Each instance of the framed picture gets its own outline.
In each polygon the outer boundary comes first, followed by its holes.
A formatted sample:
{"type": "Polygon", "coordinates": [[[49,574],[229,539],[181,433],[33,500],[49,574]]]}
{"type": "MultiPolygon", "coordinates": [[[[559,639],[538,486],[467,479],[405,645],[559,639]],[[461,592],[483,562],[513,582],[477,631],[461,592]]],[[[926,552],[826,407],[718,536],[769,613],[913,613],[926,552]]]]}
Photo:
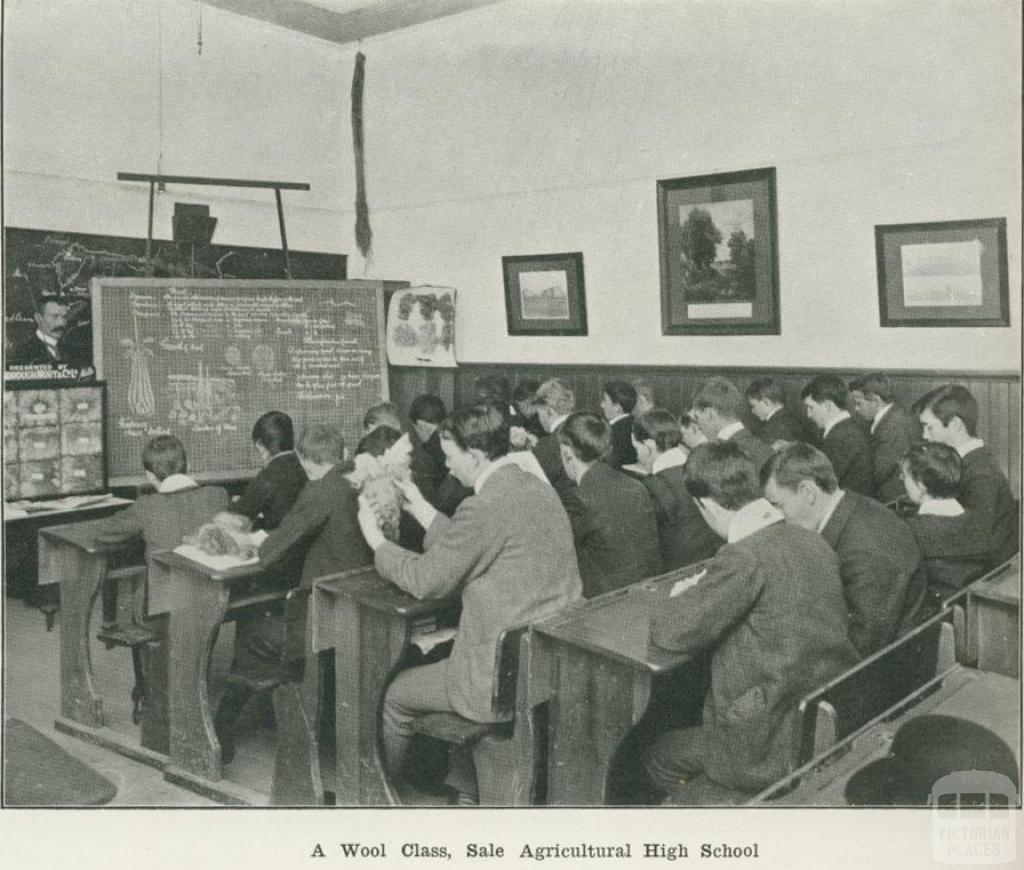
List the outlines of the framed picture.
{"type": "Polygon", "coordinates": [[[1006,229],[1005,217],[928,223],[875,226],[875,237],[881,326],[886,327],[924,326],[947,327],[1010,326],[1006,229]]]}
{"type": "Polygon", "coordinates": [[[586,336],[587,332],[583,262],[582,252],[502,257],[508,332],[510,336],[545,335],[586,336]]]}
{"type": "Polygon", "coordinates": [[[753,170],[657,181],[663,335],[721,335],[780,334],[778,253],[775,168],[753,170]]]}

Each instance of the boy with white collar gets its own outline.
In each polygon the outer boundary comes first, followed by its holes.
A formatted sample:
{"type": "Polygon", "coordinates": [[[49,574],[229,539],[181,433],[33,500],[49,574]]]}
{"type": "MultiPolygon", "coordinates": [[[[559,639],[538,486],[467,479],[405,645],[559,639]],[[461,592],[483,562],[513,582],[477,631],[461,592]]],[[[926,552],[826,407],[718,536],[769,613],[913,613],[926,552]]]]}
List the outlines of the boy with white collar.
{"type": "Polygon", "coordinates": [[[700,805],[740,803],[787,772],[791,757],[798,699],[855,663],[857,655],[847,636],[847,617],[836,557],[820,535],[784,522],[782,514],[762,497],[754,465],[734,443],[701,445],[691,453],[686,466],[686,486],[709,526],[729,542],[674,597],[658,595],[652,606],[651,642],[658,647],[694,654],[711,647],[712,687],[705,701],[702,726],[663,733],[647,752],[647,773],[672,803],[700,805]]]}
{"type": "Polygon", "coordinates": [[[913,406],[921,421],[925,441],[945,444],[956,450],[963,462],[962,494],[961,500],[965,509],[976,514],[982,527],[990,531],[991,565],[999,565],[1019,550],[1018,506],[1004,474],[991,451],[977,435],[979,415],[977,401],[967,389],[959,385],[942,385],[924,396],[913,406]]]}
{"type": "Polygon", "coordinates": [[[816,376],[805,386],[801,393],[807,416],[822,432],[821,450],[828,458],[841,488],[874,498],[874,475],[869,435],[852,418],[847,408],[848,392],[845,383],[836,375],[829,374],[816,376]]]}
{"type": "Polygon", "coordinates": [[[98,528],[97,539],[107,543],[119,543],[141,536],[145,542],[147,565],[155,552],[174,549],[182,540],[228,506],[228,493],[223,487],[201,486],[188,476],[185,450],[179,439],[171,435],[160,435],[151,439],[143,449],[142,462],[147,481],[156,489],[155,493],[142,496],[123,511],[103,520],[98,528]]]}
{"type": "Polygon", "coordinates": [[[988,563],[989,545],[987,530],[981,527],[973,513],[966,512],[957,498],[961,490],[962,462],[957,452],[946,444],[926,443],[911,448],[901,460],[900,465],[903,483],[910,500],[919,506],[917,514],[905,519],[920,547],[924,566],[928,576],[928,589],[933,605],[939,604],[985,572],[988,563]]]}
{"type": "Polygon", "coordinates": [[[638,457],[638,464],[648,473],[640,479],[652,498],[658,525],[663,571],[669,571],[701,561],[714,555],[722,541],[709,527],[685,487],[685,467],[687,452],[683,445],[683,433],[678,420],[668,411],[656,408],[633,421],[632,438],[638,457]]]}

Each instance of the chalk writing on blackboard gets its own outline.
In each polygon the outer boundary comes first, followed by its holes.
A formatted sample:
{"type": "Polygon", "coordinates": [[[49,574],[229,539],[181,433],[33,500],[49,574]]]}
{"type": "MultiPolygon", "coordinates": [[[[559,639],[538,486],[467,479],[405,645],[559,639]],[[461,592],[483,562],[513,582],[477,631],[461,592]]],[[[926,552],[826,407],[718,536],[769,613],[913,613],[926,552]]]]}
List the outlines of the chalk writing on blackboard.
{"type": "Polygon", "coordinates": [[[99,279],[93,286],[93,323],[98,325],[97,360],[109,390],[111,477],[139,476],[141,447],[151,435],[168,431],[180,437],[188,450],[191,471],[228,474],[252,468],[255,460],[248,436],[253,420],[272,408],[290,413],[299,429],[311,421],[340,424],[350,445],[358,441],[362,412],[387,395],[382,288],[344,282],[267,281],[196,281],[165,279],[99,279]]]}

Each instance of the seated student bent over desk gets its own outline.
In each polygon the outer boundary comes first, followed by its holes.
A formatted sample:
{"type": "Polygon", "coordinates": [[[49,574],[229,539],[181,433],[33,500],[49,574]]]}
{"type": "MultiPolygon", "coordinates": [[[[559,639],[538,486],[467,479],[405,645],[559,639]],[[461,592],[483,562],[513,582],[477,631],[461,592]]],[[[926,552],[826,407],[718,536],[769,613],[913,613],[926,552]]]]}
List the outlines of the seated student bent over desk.
{"type": "Polygon", "coordinates": [[[609,424],[594,414],[576,411],[566,420],[559,433],[563,463],[567,473],[576,484],[581,511],[570,516],[584,596],[590,598],[659,574],[661,563],[656,520],[653,506],[643,484],[605,462],[612,449],[612,436],[609,424]]]}
{"type": "Polygon", "coordinates": [[[674,598],[659,595],[652,605],[651,643],[666,649],[692,653],[711,646],[712,687],[705,701],[702,726],[664,733],[647,751],[647,771],[653,782],[677,804],[737,804],[789,771],[799,698],[854,664],[859,656],[847,637],[847,620],[836,556],[818,534],[784,523],[782,514],[762,498],[753,463],[732,443],[718,443],[696,448],[687,462],[686,485],[709,525],[728,541],[706,565],[706,573],[695,575],[674,598]]]}
{"type": "Polygon", "coordinates": [[[275,529],[295,502],[308,479],[307,475],[294,451],[293,423],[288,415],[279,411],[271,411],[262,415],[253,426],[252,441],[263,466],[257,475],[250,481],[242,495],[230,505],[230,511],[249,518],[253,531],[275,529]]]}
{"type": "Polygon", "coordinates": [[[849,615],[849,637],[862,656],[868,656],[900,637],[918,624],[924,615],[927,581],[916,540],[903,519],[874,499],[841,489],[829,460],[823,452],[807,444],[795,443],[778,452],[761,471],[765,497],[782,511],[787,521],[819,533],[838,555],[843,589],[849,615]]]}
{"type": "Polygon", "coordinates": [[[142,462],[147,480],[157,489],[156,493],[143,495],[123,511],[99,522],[96,528],[96,540],[105,543],[118,543],[141,535],[145,542],[147,566],[151,565],[152,554],[164,550],[171,550],[180,544],[183,537],[194,531],[228,505],[228,494],[224,488],[212,486],[201,486],[187,475],[187,460],[183,444],[173,435],[160,435],[151,439],[143,449],[142,462]]]}
{"type": "Polygon", "coordinates": [[[708,526],[685,487],[685,467],[687,453],[682,445],[683,437],[679,421],[668,411],[656,408],[634,420],[631,435],[637,452],[639,463],[648,473],[642,480],[654,505],[662,558],[661,572],[668,572],[709,558],[720,548],[721,540],[708,526]]]}
{"type": "MultiPolygon", "coordinates": [[[[383,705],[383,736],[386,764],[391,775],[397,775],[412,733],[410,722],[427,712],[452,712],[478,722],[494,722],[491,708],[496,640],[505,628],[538,620],[579,599],[581,586],[569,520],[553,488],[514,464],[503,461],[509,446],[509,423],[497,409],[489,406],[473,406],[456,411],[443,423],[441,443],[451,472],[476,493],[465,500],[450,519],[432,508],[413,484],[406,484],[406,508],[426,529],[424,554],[413,553],[385,540],[371,504],[361,498],[359,521],[368,544],[375,552],[375,566],[380,575],[418,598],[441,598],[461,589],[462,611],[450,659],[401,672],[388,688],[383,705]]],[[[459,790],[472,796],[477,790],[464,753],[454,758],[450,778],[459,790]]]]}
{"type": "MultiPolygon", "coordinates": [[[[310,588],[317,577],[370,564],[373,558],[358,528],[356,490],[346,478],[342,467],[345,451],[344,438],[337,428],[326,424],[311,424],[303,431],[295,449],[309,479],[292,507],[276,529],[258,534],[260,568],[273,567],[285,558],[291,559],[293,547],[305,547],[300,578],[292,578],[292,584],[310,588]]],[[[276,618],[262,621],[259,631],[246,638],[253,646],[244,654],[255,662],[268,665],[279,662],[285,627],[279,614],[276,618]]],[[[237,685],[221,701],[216,724],[225,764],[232,755],[235,720],[249,696],[249,690],[237,685]]]]}
{"type": "Polygon", "coordinates": [[[905,519],[920,547],[927,578],[931,609],[937,609],[942,602],[982,575],[986,570],[990,556],[988,530],[983,528],[974,512],[966,512],[958,499],[961,490],[962,462],[956,450],[941,443],[924,443],[911,448],[901,460],[902,483],[911,502],[919,506],[917,513],[905,519]]]}

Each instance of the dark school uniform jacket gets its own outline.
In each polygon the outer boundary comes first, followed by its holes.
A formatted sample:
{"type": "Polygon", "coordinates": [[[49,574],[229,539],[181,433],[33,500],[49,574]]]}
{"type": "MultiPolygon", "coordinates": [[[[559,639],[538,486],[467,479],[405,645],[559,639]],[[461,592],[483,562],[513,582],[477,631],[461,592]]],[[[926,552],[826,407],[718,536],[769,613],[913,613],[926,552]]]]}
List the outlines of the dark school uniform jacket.
{"type": "Polygon", "coordinates": [[[982,528],[973,514],[966,512],[958,516],[918,515],[906,518],[906,522],[918,542],[928,581],[928,589],[934,606],[962,589],[985,572],[989,564],[989,542],[987,530],[982,528]]]}
{"type": "Polygon", "coordinates": [[[252,521],[252,530],[268,530],[276,528],[297,499],[308,478],[296,454],[290,451],[275,455],[249,483],[240,498],[229,507],[232,512],[244,515],[252,521]]]}
{"type": "Polygon", "coordinates": [[[870,497],[874,495],[874,476],[870,440],[867,432],[851,418],[846,418],[835,425],[822,440],[821,449],[830,460],[839,483],[840,488],[862,494],[870,497]]]}
{"type": "Polygon", "coordinates": [[[787,773],[792,759],[798,699],[853,665],[858,656],[847,635],[847,616],[836,556],[817,533],[778,521],[735,543],[725,544],[707,564],[707,575],[675,597],[658,596],[653,605],[651,641],[659,647],[693,654],[710,647],[712,684],[704,705],[702,728],[706,736],[702,767],[710,779],[724,786],[750,791],[760,790],[787,773]]]}
{"type": "Polygon", "coordinates": [[[698,562],[708,558],[716,553],[723,541],[705,522],[695,502],[684,487],[685,471],[681,465],[661,470],[644,478],[642,482],[650,494],[655,509],[662,561],[662,573],[698,562]]]}
{"type": "Polygon", "coordinates": [[[962,495],[959,500],[966,510],[975,514],[982,527],[989,530],[990,552],[990,565],[994,567],[1010,558],[1019,550],[1018,504],[1011,491],[1006,477],[998,465],[990,449],[985,445],[968,453],[963,459],[962,495]]]}
{"type": "Polygon", "coordinates": [[[917,543],[906,522],[879,502],[853,492],[846,491],[821,531],[822,536],[838,555],[844,593],[849,613],[850,639],[863,657],[867,656],[901,636],[916,625],[923,616],[927,582],[917,543]]]}
{"type": "Polygon", "coordinates": [[[909,413],[897,405],[893,405],[880,420],[870,436],[872,455],[874,491],[877,499],[884,503],[890,503],[906,493],[901,479],[900,460],[913,445],[921,440],[921,430],[919,422],[909,413]]]}
{"type": "Polygon", "coordinates": [[[638,481],[600,462],[595,462],[584,474],[578,486],[578,495],[582,510],[571,517],[575,544],[584,596],[589,598],[661,573],[661,557],[654,509],[645,487],[638,481]]]}

